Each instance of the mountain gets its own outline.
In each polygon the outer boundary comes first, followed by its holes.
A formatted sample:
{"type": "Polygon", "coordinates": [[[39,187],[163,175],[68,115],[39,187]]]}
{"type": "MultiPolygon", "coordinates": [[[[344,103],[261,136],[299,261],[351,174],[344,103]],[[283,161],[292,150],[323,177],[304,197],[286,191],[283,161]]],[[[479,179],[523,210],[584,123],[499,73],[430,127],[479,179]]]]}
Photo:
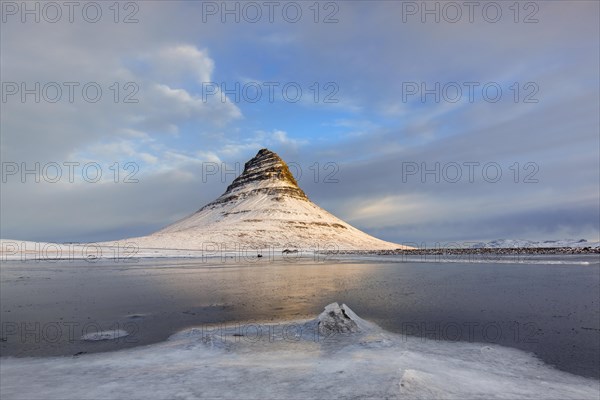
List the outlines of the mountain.
{"type": "Polygon", "coordinates": [[[275,153],[267,149],[261,149],[256,156],[246,163],[243,173],[232,182],[221,196],[192,214],[148,236],[127,240],[135,243],[141,248],[159,248],[209,250],[217,248],[234,250],[253,249],[306,250],[395,249],[408,247],[378,239],[363,232],[336,217],[313,203],[299,186],[283,160],[275,153]]]}

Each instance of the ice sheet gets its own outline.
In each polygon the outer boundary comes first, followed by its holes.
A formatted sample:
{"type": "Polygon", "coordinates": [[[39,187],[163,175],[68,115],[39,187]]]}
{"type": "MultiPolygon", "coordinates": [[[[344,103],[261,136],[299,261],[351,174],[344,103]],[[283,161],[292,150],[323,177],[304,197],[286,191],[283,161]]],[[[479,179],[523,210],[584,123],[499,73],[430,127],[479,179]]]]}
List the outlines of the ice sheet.
{"type": "Polygon", "coordinates": [[[242,398],[358,398],[471,399],[475,398],[538,399],[598,399],[600,386],[597,380],[575,376],[549,367],[531,355],[518,350],[475,343],[459,343],[428,341],[389,333],[355,315],[347,306],[342,305],[346,316],[329,318],[327,313],[340,308],[333,306],[316,319],[294,323],[198,328],[178,333],[164,343],[115,352],[56,358],[0,359],[2,399],[88,399],[111,398],[145,399],[242,398]],[[347,317],[356,323],[359,330],[331,329],[331,321],[342,320],[347,317]],[[327,330],[320,329],[325,320],[330,322],[327,330]]]}

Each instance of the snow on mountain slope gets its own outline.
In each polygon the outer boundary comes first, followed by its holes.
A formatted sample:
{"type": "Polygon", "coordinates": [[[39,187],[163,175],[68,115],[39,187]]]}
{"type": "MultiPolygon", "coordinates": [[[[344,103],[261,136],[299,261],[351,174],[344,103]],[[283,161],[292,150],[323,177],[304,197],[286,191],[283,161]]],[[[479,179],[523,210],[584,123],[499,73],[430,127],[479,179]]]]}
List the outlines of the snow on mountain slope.
{"type": "Polygon", "coordinates": [[[261,149],[256,156],[245,164],[244,172],[234,180],[225,193],[193,214],[149,236],[127,239],[142,248],[179,248],[203,250],[226,249],[237,250],[241,248],[260,249],[269,248],[307,251],[318,250],[355,249],[395,249],[408,247],[375,238],[357,229],[314,204],[299,187],[284,161],[276,154],[266,149],[261,149]]]}

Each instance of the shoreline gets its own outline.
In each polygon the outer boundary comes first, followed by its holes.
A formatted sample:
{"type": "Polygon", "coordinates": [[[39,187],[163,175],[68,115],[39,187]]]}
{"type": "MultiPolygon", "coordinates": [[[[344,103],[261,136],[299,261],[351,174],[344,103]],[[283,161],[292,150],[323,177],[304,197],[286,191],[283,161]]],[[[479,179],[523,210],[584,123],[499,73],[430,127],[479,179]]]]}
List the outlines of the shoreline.
{"type": "Polygon", "coordinates": [[[272,261],[281,261],[313,258],[316,261],[325,261],[328,257],[353,255],[360,256],[493,256],[530,255],[581,255],[600,254],[600,247],[553,247],[461,248],[456,247],[379,250],[352,250],[348,249],[332,250],[319,250],[295,248],[291,249],[261,248],[239,248],[229,249],[225,247],[217,251],[207,251],[200,249],[154,248],[137,248],[128,250],[123,247],[91,244],[67,244],[45,243],[33,243],[34,248],[24,249],[17,246],[6,251],[3,246],[0,250],[0,261],[5,262],[16,261],[29,262],[71,260],[84,260],[92,262],[96,260],[118,260],[124,263],[140,260],[163,259],[201,259],[209,262],[220,259],[224,260],[232,258],[238,261],[252,263],[261,259],[272,261]],[[322,255],[324,260],[319,260],[322,255]]]}
{"type": "Polygon", "coordinates": [[[442,248],[420,249],[414,249],[406,250],[402,249],[388,250],[340,250],[335,252],[331,251],[325,251],[319,252],[320,254],[341,255],[376,255],[380,256],[385,255],[571,255],[600,254],[600,247],[537,247],[533,248],[523,247],[517,248],[442,248]]]}

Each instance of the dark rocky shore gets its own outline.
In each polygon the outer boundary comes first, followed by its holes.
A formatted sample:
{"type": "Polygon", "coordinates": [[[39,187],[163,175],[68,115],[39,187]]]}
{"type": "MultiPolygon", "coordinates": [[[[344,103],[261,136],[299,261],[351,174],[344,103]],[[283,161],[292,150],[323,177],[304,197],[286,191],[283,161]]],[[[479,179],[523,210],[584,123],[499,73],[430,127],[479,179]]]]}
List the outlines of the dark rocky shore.
{"type": "Polygon", "coordinates": [[[389,250],[347,250],[331,251],[321,252],[324,254],[350,255],[471,255],[475,256],[478,255],[565,255],[600,254],[600,247],[538,247],[534,248],[522,247],[520,248],[443,248],[415,249],[405,250],[401,249],[389,250]]]}

